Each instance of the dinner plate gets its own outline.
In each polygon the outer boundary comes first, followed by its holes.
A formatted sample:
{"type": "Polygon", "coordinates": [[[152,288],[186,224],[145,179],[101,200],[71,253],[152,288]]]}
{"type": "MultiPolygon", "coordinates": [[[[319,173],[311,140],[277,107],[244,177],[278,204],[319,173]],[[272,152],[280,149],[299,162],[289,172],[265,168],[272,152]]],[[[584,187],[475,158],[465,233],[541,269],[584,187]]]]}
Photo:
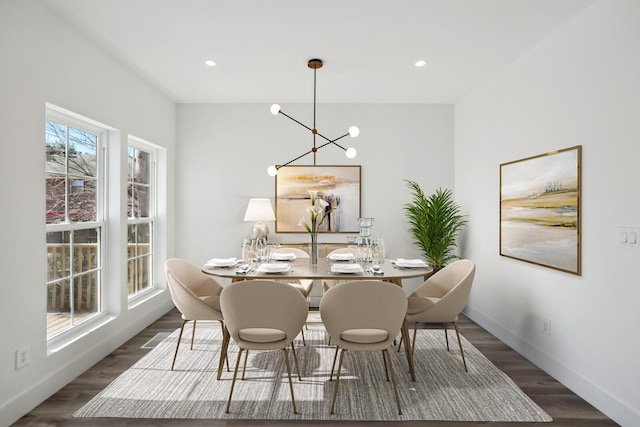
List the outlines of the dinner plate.
{"type": "Polygon", "coordinates": [[[284,261],[295,260],[296,258],[296,254],[291,252],[276,252],[271,254],[271,259],[274,260],[284,261]]]}
{"type": "Polygon", "coordinates": [[[364,271],[362,267],[358,264],[336,264],[331,266],[331,272],[336,273],[350,274],[359,273],[363,273],[364,271]]]}
{"type": "Polygon", "coordinates": [[[396,265],[400,267],[407,268],[429,268],[428,264],[424,261],[420,259],[408,259],[398,258],[395,262],[396,265]]]}
{"type": "Polygon", "coordinates": [[[267,263],[260,265],[256,270],[256,272],[267,273],[278,273],[287,272],[289,271],[291,267],[287,264],[282,263],[278,263],[272,264],[267,263]]]}
{"type": "Polygon", "coordinates": [[[210,260],[205,263],[205,267],[213,268],[226,267],[235,266],[239,261],[238,259],[234,257],[235,258],[214,258],[210,260]]]}
{"type": "Polygon", "coordinates": [[[353,253],[334,253],[329,255],[329,259],[331,260],[338,261],[350,261],[355,259],[355,257],[353,253]]]}

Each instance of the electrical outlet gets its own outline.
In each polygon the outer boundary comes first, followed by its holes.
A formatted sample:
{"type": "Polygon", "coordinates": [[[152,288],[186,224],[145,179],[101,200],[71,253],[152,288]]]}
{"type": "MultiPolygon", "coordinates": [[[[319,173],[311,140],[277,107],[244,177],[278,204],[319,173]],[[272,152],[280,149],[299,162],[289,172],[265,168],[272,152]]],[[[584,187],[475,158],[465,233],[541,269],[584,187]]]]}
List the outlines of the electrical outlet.
{"type": "Polygon", "coordinates": [[[17,370],[29,365],[30,361],[30,346],[26,346],[16,350],[15,369],[17,370]]]}
{"type": "Polygon", "coordinates": [[[551,336],[551,327],[550,320],[548,319],[543,319],[542,326],[542,332],[544,335],[551,336]]]}

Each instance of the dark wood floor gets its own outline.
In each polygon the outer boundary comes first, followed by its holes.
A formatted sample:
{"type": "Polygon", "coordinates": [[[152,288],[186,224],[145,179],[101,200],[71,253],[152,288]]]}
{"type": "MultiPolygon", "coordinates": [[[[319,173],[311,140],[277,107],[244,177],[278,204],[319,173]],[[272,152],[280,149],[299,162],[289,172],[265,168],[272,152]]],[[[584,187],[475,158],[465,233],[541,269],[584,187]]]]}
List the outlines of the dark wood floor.
{"type": "MultiPolygon", "coordinates": [[[[98,363],[18,421],[14,426],[99,426],[110,425],[163,426],[196,426],[200,425],[229,426],[285,425],[290,427],[314,424],[326,426],[355,426],[376,424],[381,426],[390,423],[310,421],[299,422],[207,420],[109,419],[73,418],[72,414],[86,403],[120,374],[132,365],[149,351],[140,347],[160,332],[172,331],[180,326],[181,321],[178,313],[174,309],[98,363]]],[[[463,317],[459,323],[461,333],[498,367],[512,378],[518,386],[554,419],[552,423],[474,423],[423,421],[399,422],[393,424],[404,427],[429,426],[466,427],[473,425],[485,425],[491,427],[560,427],[602,427],[618,425],[566,388],[473,322],[463,317]]]]}

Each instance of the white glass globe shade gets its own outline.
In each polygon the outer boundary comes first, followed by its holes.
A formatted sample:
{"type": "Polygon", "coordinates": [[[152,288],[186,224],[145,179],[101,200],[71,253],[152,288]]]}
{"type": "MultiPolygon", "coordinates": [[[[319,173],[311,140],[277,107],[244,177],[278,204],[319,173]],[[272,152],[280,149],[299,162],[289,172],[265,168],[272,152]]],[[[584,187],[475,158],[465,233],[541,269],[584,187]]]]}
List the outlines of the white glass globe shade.
{"type": "Polygon", "coordinates": [[[277,115],[280,113],[281,109],[281,107],[277,104],[273,104],[270,108],[271,113],[275,115],[277,115]]]}
{"type": "Polygon", "coordinates": [[[352,159],[356,157],[357,153],[356,149],[352,147],[348,147],[350,148],[347,148],[346,153],[345,152],[346,157],[352,159]]]}
{"type": "Polygon", "coordinates": [[[273,165],[272,165],[268,167],[267,172],[270,176],[276,176],[278,172],[277,168],[273,165]]]}
{"type": "Polygon", "coordinates": [[[359,128],[355,126],[351,126],[348,130],[350,137],[357,137],[359,134],[359,128]]]}

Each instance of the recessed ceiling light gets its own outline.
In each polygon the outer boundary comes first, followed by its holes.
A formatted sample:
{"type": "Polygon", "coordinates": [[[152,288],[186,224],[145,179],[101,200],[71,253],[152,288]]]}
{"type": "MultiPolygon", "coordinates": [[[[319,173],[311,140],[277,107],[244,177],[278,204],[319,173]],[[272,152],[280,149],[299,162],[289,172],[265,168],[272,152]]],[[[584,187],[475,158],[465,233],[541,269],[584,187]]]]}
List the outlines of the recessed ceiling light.
{"type": "Polygon", "coordinates": [[[418,60],[415,64],[416,67],[424,67],[427,63],[427,61],[423,60],[418,60]]]}
{"type": "Polygon", "coordinates": [[[216,61],[212,60],[206,60],[205,63],[207,66],[211,66],[212,67],[217,65],[216,61]]]}

